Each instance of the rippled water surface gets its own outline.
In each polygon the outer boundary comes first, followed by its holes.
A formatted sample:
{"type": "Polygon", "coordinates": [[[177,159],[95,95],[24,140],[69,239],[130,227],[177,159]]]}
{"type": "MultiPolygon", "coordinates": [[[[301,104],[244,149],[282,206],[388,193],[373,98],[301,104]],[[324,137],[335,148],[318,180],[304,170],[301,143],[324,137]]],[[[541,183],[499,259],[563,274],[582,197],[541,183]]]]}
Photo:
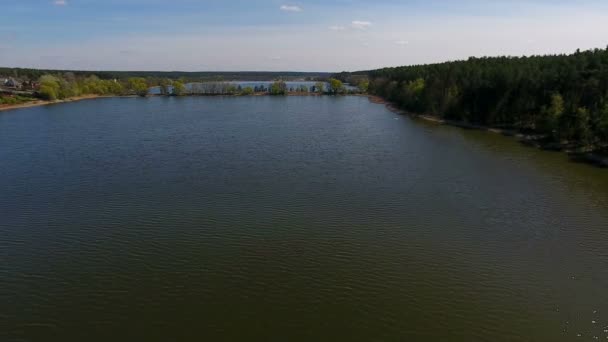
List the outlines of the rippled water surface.
{"type": "Polygon", "coordinates": [[[101,99],[0,113],[0,341],[208,341],[231,340],[256,341],[558,341],[608,339],[608,171],[570,162],[564,155],[523,147],[511,139],[488,133],[434,125],[399,116],[363,97],[197,98],[101,99]]]}

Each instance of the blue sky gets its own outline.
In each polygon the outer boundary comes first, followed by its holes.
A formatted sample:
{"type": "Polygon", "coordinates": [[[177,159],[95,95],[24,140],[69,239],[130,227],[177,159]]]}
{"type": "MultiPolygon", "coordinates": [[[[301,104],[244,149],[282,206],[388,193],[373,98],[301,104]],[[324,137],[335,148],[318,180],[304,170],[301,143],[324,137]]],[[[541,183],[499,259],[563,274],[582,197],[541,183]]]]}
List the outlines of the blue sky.
{"type": "Polygon", "coordinates": [[[189,71],[212,70],[286,70],[321,71],[360,70],[388,66],[428,63],[486,55],[522,55],[571,52],[578,48],[584,49],[608,46],[608,1],[602,0],[437,0],[375,0],[306,0],[296,1],[262,0],[236,1],[212,0],[0,0],[0,66],[100,70],[182,70],[189,71]]]}

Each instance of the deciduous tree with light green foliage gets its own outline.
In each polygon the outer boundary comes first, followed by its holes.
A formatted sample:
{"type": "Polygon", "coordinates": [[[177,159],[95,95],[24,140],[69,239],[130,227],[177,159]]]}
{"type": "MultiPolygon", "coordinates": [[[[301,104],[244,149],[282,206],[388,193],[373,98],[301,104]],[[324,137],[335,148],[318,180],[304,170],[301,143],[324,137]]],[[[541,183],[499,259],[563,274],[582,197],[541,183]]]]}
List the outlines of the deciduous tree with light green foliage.
{"type": "Polygon", "coordinates": [[[556,93],[551,96],[551,103],[548,108],[544,108],[541,111],[543,115],[541,116],[540,121],[539,128],[552,133],[550,134],[556,138],[558,138],[557,134],[559,129],[561,118],[564,113],[564,102],[563,97],[558,93],[556,93]]]}
{"type": "Polygon", "coordinates": [[[49,101],[53,101],[59,98],[59,94],[61,87],[58,78],[54,76],[50,75],[44,75],[39,78],[40,87],[38,92],[41,98],[49,101]]]}
{"type": "MultiPolygon", "coordinates": [[[[123,84],[116,80],[100,80],[97,76],[93,75],[83,78],[77,78],[71,73],[67,73],[63,75],[44,75],[39,78],[40,86],[38,91],[38,95],[45,100],[52,100],[69,98],[87,94],[106,95],[110,94],[115,95],[122,95],[124,92],[123,84]]],[[[147,93],[147,85],[145,89],[147,93]]]]}
{"type": "Polygon", "coordinates": [[[592,134],[591,136],[590,117],[589,111],[586,107],[582,107],[577,109],[575,118],[574,131],[574,138],[579,141],[586,145],[590,145],[592,134]]]}
{"type": "Polygon", "coordinates": [[[361,81],[360,81],[358,85],[358,89],[363,93],[367,92],[369,87],[369,80],[365,79],[361,81]]]}
{"type": "Polygon", "coordinates": [[[128,90],[132,93],[143,97],[147,95],[148,93],[148,85],[145,78],[133,77],[135,78],[129,78],[127,81],[128,86],[128,90]]]}
{"type": "Polygon", "coordinates": [[[285,82],[283,81],[275,81],[270,87],[270,94],[273,95],[283,95],[287,94],[287,86],[285,82]]]}
{"type": "Polygon", "coordinates": [[[97,94],[102,95],[107,93],[107,90],[105,89],[105,85],[97,76],[93,75],[84,79],[82,83],[83,83],[83,92],[87,94],[97,94]]]}
{"type": "Polygon", "coordinates": [[[331,92],[335,95],[341,93],[344,89],[344,87],[342,81],[339,80],[334,78],[332,78],[329,80],[331,92]]]}
{"type": "Polygon", "coordinates": [[[318,92],[322,94],[322,92],[323,94],[325,90],[324,83],[322,82],[318,82],[315,84],[315,88],[316,92],[318,92]]]}
{"type": "Polygon", "coordinates": [[[124,93],[124,87],[122,83],[116,80],[106,80],[107,84],[108,84],[107,88],[109,92],[109,94],[118,95],[123,95],[124,93]]]}
{"type": "Polygon", "coordinates": [[[185,94],[186,90],[184,83],[183,83],[180,81],[174,81],[172,87],[173,85],[173,95],[177,96],[181,96],[185,94]]]}
{"type": "Polygon", "coordinates": [[[171,83],[171,81],[167,79],[162,79],[159,83],[159,90],[161,95],[168,95],[169,93],[169,87],[171,83]]]}
{"type": "Polygon", "coordinates": [[[231,84],[227,87],[226,91],[228,94],[233,95],[237,93],[238,92],[238,88],[235,85],[231,84]]]}
{"type": "Polygon", "coordinates": [[[243,89],[242,90],[241,94],[244,95],[253,95],[254,93],[254,89],[251,87],[246,87],[243,89]]]}

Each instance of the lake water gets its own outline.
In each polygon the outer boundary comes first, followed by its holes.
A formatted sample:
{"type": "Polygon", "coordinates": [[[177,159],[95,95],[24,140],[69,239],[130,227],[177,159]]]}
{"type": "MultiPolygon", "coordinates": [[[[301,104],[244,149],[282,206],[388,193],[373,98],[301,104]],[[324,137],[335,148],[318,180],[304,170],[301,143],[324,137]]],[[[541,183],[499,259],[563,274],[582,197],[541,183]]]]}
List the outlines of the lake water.
{"type": "Polygon", "coordinates": [[[523,147],[512,139],[489,133],[435,125],[397,115],[363,97],[159,97],[102,99],[18,110],[0,113],[0,341],[233,341],[543,341],[608,340],[608,171],[571,162],[564,155],[523,147]]]}

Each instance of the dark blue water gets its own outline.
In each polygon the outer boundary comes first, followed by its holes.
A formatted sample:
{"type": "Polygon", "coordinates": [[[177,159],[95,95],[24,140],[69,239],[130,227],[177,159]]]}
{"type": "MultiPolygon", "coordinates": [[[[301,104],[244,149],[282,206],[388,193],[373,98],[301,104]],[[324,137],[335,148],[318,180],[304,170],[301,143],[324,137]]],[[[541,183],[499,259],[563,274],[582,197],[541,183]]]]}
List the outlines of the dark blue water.
{"type": "Polygon", "coordinates": [[[513,140],[496,135],[411,121],[361,97],[197,97],[189,98],[129,98],[101,99],[0,113],[0,341],[217,340],[304,340],[398,341],[402,340],[535,341],[606,340],[608,320],[608,182],[607,171],[569,162],[565,156],[523,147],[513,140]]]}

